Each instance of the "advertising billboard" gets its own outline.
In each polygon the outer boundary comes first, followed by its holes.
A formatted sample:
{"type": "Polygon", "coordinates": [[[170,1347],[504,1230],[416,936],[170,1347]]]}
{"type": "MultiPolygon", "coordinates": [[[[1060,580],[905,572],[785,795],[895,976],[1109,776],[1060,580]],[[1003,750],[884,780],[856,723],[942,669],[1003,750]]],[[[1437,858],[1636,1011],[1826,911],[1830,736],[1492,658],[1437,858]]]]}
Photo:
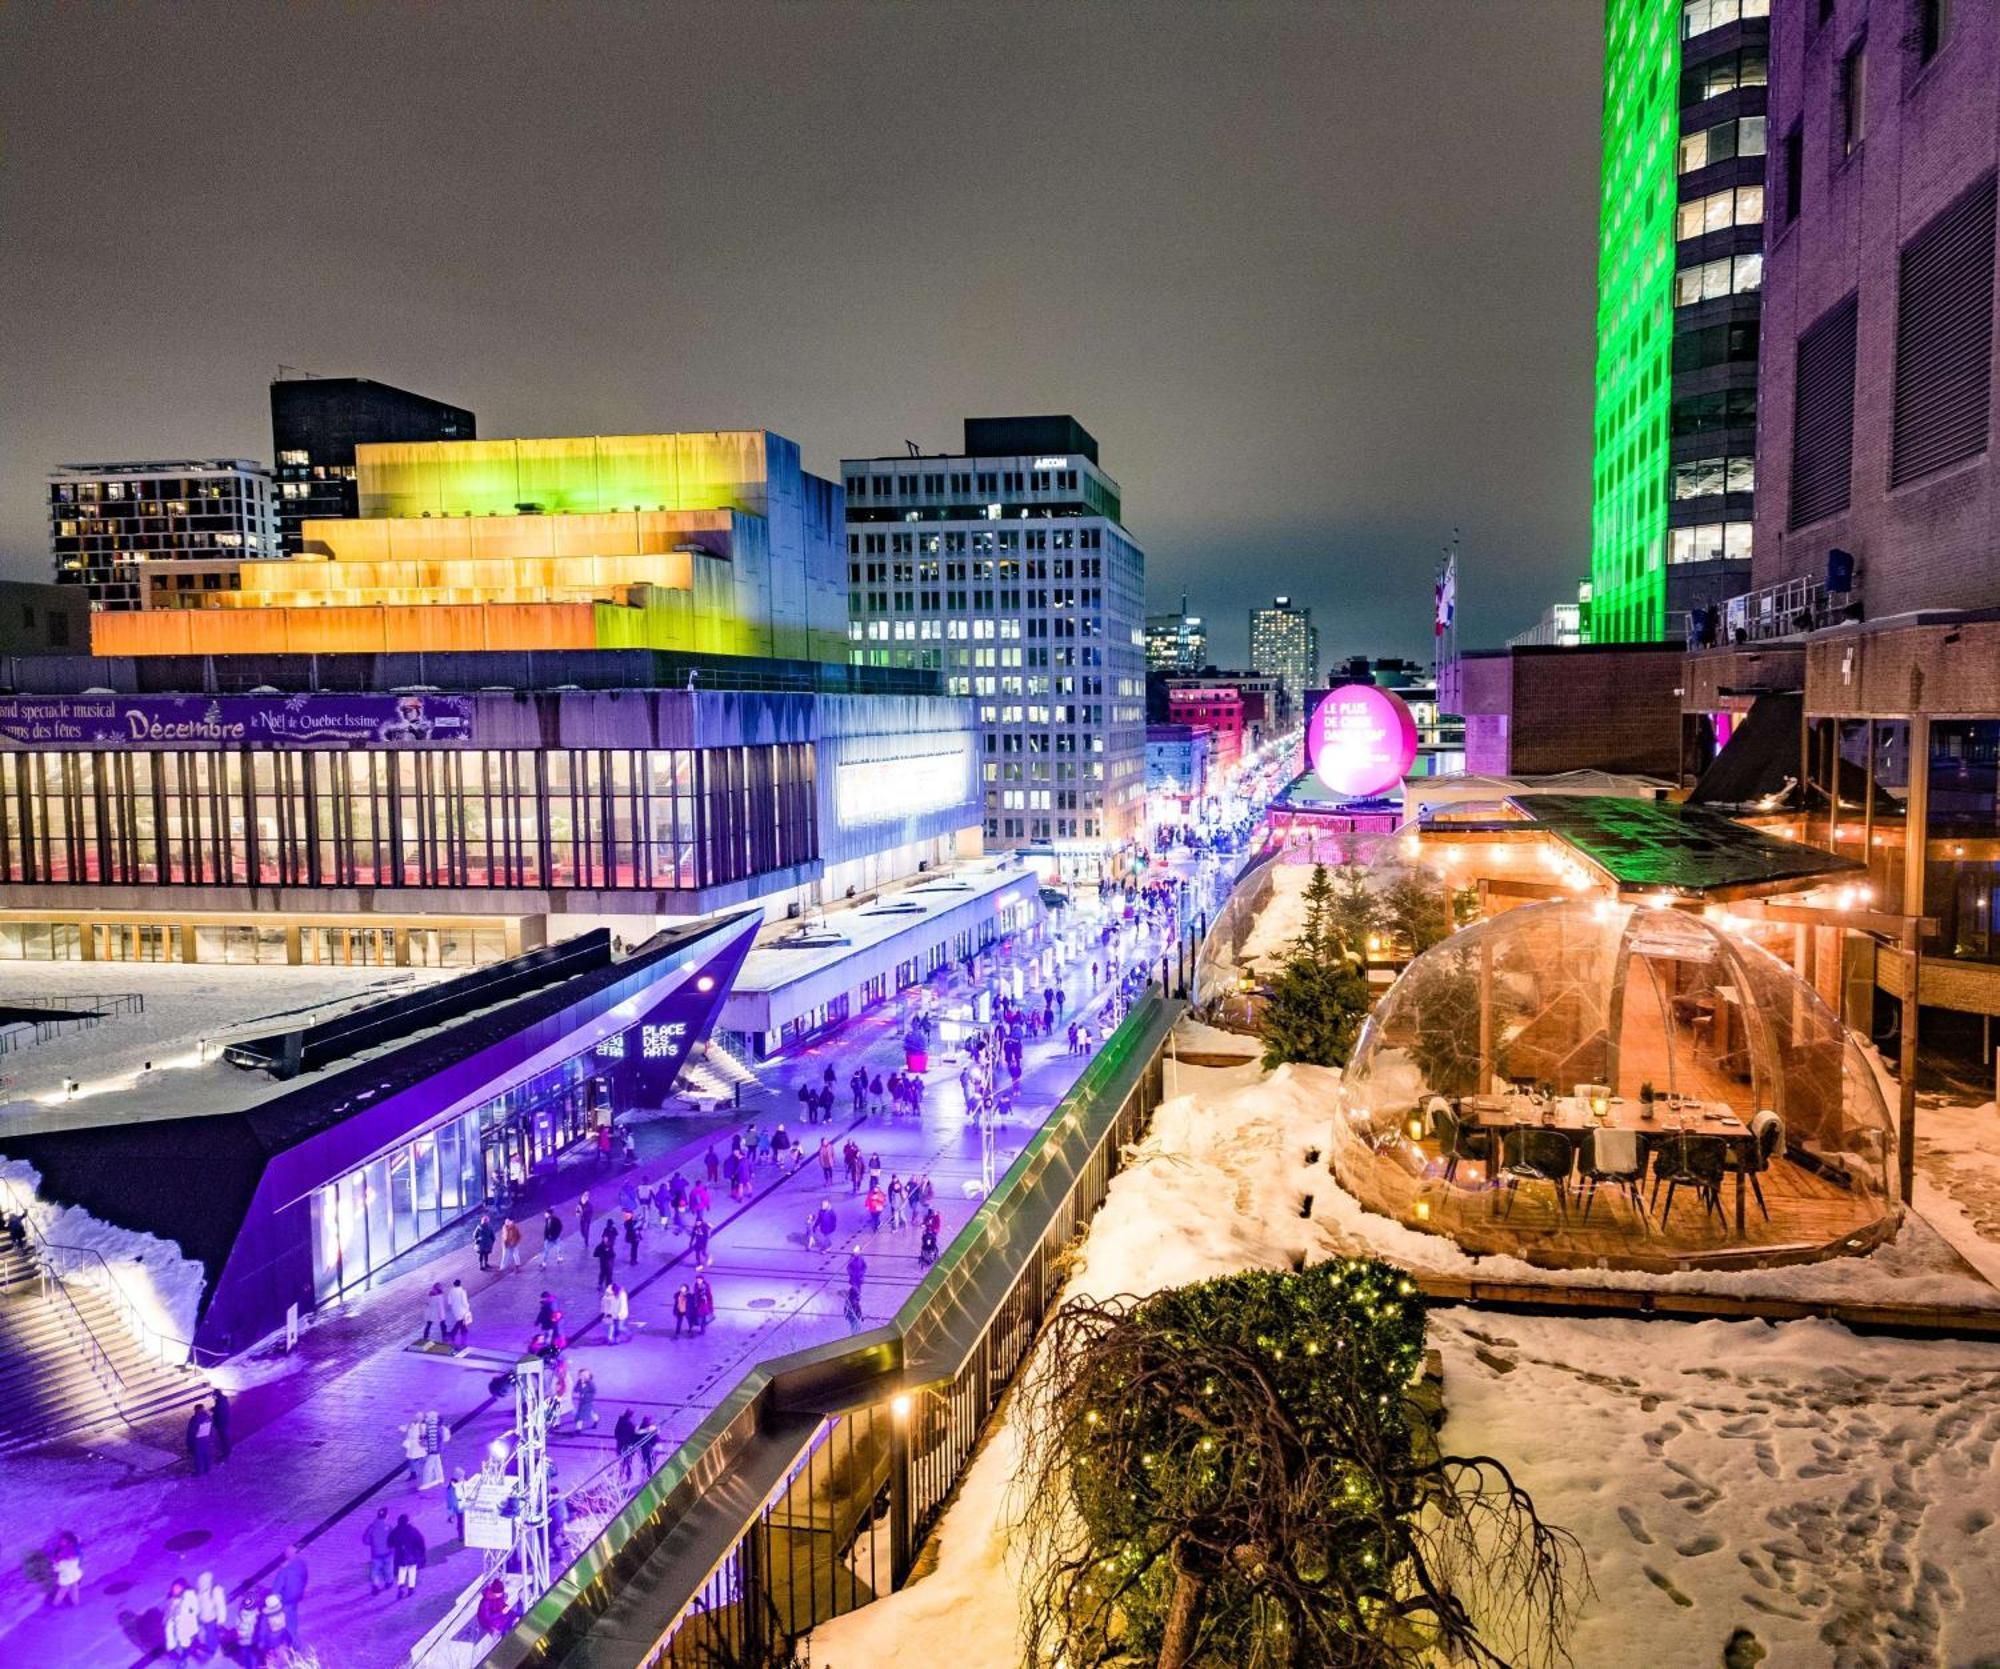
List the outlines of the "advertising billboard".
{"type": "Polygon", "coordinates": [[[1391,691],[1371,684],[1351,684],[1332,689],[1314,710],[1307,728],[1307,762],[1314,776],[1332,793],[1349,798],[1366,798],[1388,792],[1402,783],[1417,755],[1417,731],[1407,704],[1391,691]]]}

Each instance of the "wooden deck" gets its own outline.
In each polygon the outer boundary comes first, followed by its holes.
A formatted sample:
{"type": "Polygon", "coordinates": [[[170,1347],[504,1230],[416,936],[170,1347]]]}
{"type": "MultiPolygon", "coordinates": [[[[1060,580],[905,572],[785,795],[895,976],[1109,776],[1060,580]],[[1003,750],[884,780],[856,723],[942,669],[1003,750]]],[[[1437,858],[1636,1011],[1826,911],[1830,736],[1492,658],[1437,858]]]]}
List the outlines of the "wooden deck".
{"type": "Polygon", "coordinates": [[[1892,1235],[1896,1223],[1877,1200],[1787,1159],[1774,1160],[1758,1179],[1769,1214],[1760,1211],[1753,1193],[1746,1203],[1743,1233],[1735,1231],[1735,1176],[1724,1177],[1720,1214],[1705,1209],[1700,1199],[1683,1187],[1666,1215],[1666,1188],[1653,1203],[1650,1175],[1636,1209],[1624,1189],[1600,1186],[1586,1216],[1581,1191],[1572,1179],[1559,1210],[1554,1187],[1541,1183],[1495,1185],[1478,1165],[1462,1161],[1450,1183],[1436,1142],[1405,1140],[1392,1152],[1375,1153],[1343,1143],[1337,1153],[1338,1180],[1367,1207],[1420,1230],[1444,1234],[1475,1255],[1511,1255],[1548,1268],[1600,1267],[1665,1272],[1686,1268],[1756,1267],[1808,1261],[1865,1251],[1892,1235]]]}

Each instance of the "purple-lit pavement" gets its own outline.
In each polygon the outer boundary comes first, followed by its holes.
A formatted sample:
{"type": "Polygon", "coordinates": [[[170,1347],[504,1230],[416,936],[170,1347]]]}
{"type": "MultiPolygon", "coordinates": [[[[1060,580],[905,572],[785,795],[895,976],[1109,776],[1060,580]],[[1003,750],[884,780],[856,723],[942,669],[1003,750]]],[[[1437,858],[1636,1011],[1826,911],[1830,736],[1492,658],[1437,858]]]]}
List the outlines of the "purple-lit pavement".
{"type": "MultiPolygon", "coordinates": [[[[888,1317],[920,1278],[918,1227],[873,1232],[840,1167],[827,1188],[815,1154],[822,1133],[882,1158],[882,1177],[930,1174],[947,1244],[975,1208],[980,1169],[979,1132],[965,1123],[956,1057],[933,1053],[921,1118],[869,1117],[856,1127],[846,1077],[861,1060],[885,1076],[902,1067],[901,1038],[911,1008],[895,1001],[865,1015],[831,1039],[761,1069],[770,1093],[747,1098],[741,1115],[809,1139],[806,1162],[783,1178],[760,1166],[753,1198],[736,1205],[716,1186],[710,1269],[717,1314],[706,1335],[674,1337],[673,1294],[694,1273],[683,1235],[654,1224],[634,1265],[620,1240],[617,1277],[631,1291],[632,1339],[610,1346],[598,1317],[597,1266],[577,1240],[574,1205],[587,1186],[602,1222],[627,1174],[572,1161],[553,1186],[567,1225],[562,1265],[543,1270],[533,1255],[514,1273],[480,1273],[467,1229],[448,1236],[437,1252],[309,1329],[290,1361],[245,1363],[248,1383],[236,1399],[232,1458],[205,1477],[191,1477],[176,1427],[80,1453],[8,1461],[0,1494],[14,1542],[0,1586],[0,1662],[115,1667],[146,1661],[161,1640],[161,1608],[172,1580],[210,1571],[231,1592],[264,1582],[289,1541],[301,1542],[309,1574],[299,1633],[327,1669],[377,1669],[398,1663],[480,1572],[482,1555],[462,1547],[438,1489],[420,1493],[403,1472],[401,1434],[411,1418],[435,1409],[454,1431],[443,1460],[475,1474],[487,1444],[511,1424],[511,1402],[490,1396],[487,1381],[525,1349],[544,1288],[565,1308],[572,1370],[597,1376],[596,1427],[577,1434],[566,1421],[551,1450],[561,1491],[610,1468],[587,1495],[607,1503],[617,1477],[611,1431],[623,1410],[654,1417],[663,1460],[753,1361],[845,1335],[846,1260],[857,1240],[867,1261],[864,1326],[888,1317]],[[370,1595],[361,1532],[379,1508],[410,1516],[430,1547],[416,1598],[370,1595]],[[414,1350],[432,1281],[464,1280],[475,1313],[469,1351],[457,1358],[414,1350]],[[85,1580],[80,1608],[48,1609],[38,1550],[65,1528],[82,1539],[85,1580]],[[795,1087],[833,1064],[837,1097],[832,1125],[800,1130],[795,1087]],[[831,1250],[806,1249],[806,1214],[830,1198],[841,1224],[831,1250]]],[[[996,1168],[1002,1172],[1081,1069],[1059,1026],[1053,1041],[1030,1044],[1016,1119],[1002,1130],[996,1168]]],[[[713,1121],[659,1120],[639,1126],[640,1176],[699,1175],[713,1121]]],[[[1089,981],[1089,950],[1067,974],[1072,1016],[1089,981]]],[[[522,1220],[525,1253],[540,1246],[539,1210],[522,1220]]],[[[1130,961],[1156,952],[1129,928],[1122,937],[1130,961]]],[[[726,1153],[733,1116],[714,1139],[726,1153]]]]}

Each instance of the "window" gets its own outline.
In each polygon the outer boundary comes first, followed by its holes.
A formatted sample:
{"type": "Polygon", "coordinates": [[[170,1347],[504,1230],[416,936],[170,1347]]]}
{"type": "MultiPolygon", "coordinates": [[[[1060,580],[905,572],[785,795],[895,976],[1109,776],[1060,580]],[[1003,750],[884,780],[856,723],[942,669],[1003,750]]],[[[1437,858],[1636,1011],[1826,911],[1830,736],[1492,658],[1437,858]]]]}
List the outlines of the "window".
{"type": "Polygon", "coordinates": [[[1681,33],[1683,39],[1688,39],[1745,19],[1766,17],[1769,13],[1769,0],[1687,0],[1683,7],[1681,33]]]}
{"type": "Polygon", "coordinates": [[[1693,265],[1677,271],[1675,282],[1675,303],[1676,307],[1693,305],[1703,301],[1756,290],[1761,287],[1762,267],[1762,252],[1749,252],[1693,265]]]}
{"type": "Polygon", "coordinates": [[[1928,65],[1942,48],[1949,34],[1951,25],[1951,0],[1916,0],[1915,46],[1919,65],[1928,65]]]}
{"type": "Polygon", "coordinates": [[[1943,211],[1905,247],[1900,258],[1891,450],[1891,485],[1895,487],[1982,452],[1987,448],[1994,287],[1995,177],[1989,174],[1943,211]]]}
{"type": "Polygon", "coordinates": [[[1745,87],[1766,85],[1768,80],[1768,50],[1760,45],[1725,52],[1688,67],[1683,71],[1679,103],[1686,106],[1745,87]]]}
{"type": "Polygon", "coordinates": [[[1760,224],[1763,218],[1763,186],[1755,185],[1722,190],[1681,203],[1677,213],[1677,239],[1684,240],[1736,226],[1760,224]]]}
{"type": "Polygon", "coordinates": [[[1848,509],[1852,464],[1857,304],[1852,294],[1815,322],[1797,342],[1789,525],[1793,530],[1848,509]]]}
{"type": "Polygon", "coordinates": [[[1802,124],[1795,123],[1785,137],[1783,157],[1784,224],[1788,226],[1797,220],[1800,212],[1803,169],[1803,133],[1802,124]]]}
{"type": "Polygon", "coordinates": [[[1739,521],[1670,529],[1668,561],[1672,566],[1714,560],[1747,561],[1751,555],[1752,523],[1739,521]]]}
{"type": "Polygon", "coordinates": [[[1765,153],[1767,119],[1763,116],[1746,116],[1682,136],[1678,154],[1678,173],[1686,174],[1707,166],[1739,157],[1761,156],[1765,153]]]}
{"type": "Polygon", "coordinates": [[[1865,36],[1850,48],[1841,63],[1839,82],[1839,128],[1842,136],[1843,156],[1851,156],[1861,145],[1865,136],[1866,41],[1865,36]]]}

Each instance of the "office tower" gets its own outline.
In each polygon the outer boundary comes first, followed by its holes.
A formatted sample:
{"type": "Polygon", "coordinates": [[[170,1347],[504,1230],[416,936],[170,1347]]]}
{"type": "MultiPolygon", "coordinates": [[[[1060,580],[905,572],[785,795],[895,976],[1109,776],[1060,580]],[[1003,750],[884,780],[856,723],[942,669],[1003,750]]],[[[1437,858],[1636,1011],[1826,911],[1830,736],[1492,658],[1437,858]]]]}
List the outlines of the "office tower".
{"type": "Polygon", "coordinates": [[[92,610],[129,611],[197,607],[235,588],[241,561],[277,555],[279,543],[271,475],[261,464],[239,459],[179,460],[64,465],[50,474],[47,485],[52,549],[56,583],[86,587],[92,610]]]}
{"type": "Polygon", "coordinates": [[[950,692],[971,695],[978,705],[988,842],[1011,847],[1039,846],[1088,875],[1107,848],[1137,830],[1144,798],[1144,557],[1122,524],[1120,489],[1099,465],[1097,443],[1071,416],[965,420],[963,452],[845,460],[851,653],[857,664],[937,668],[950,692]]]}
{"type": "Polygon", "coordinates": [[[1769,45],[1768,0],[1607,0],[1596,371],[1591,637],[1599,643],[1677,638],[1749,584],[1755,477],[1754,459],[1769,45]]]}
{"type": "Polygon", "coordinates": [[[281,542],[287,556],[300,553],[301,523],[307,519],[352,519],[359,514],[356,480],[356,447],[373,443],[469,440],[476,438],[476,421],[472,412],[366,378],[279,378],[269,388],[281,542]]]}
{"type": "Polygon", "coordinates": [[[1188,614],[1183,596],[1180,613],[1148,614],[1145,625],[1147,666],[1150,671],[1177,672],[1196,672],[1206,663],[1207,635],[1202,617],[1188,614]]]}
{"type": "Polygon", "coordinates": [[[1279,596],[1270,607],[1250,610],[1249,622],[1250,664],[1256,672],[1277,678],[1282,683],[1288,708],[1294,715],[1302,704],[1306,691],[1318,685],[1318,633],[1312,623],[1310,609],[1294,607],[1289,597],[1279,596]]]}

